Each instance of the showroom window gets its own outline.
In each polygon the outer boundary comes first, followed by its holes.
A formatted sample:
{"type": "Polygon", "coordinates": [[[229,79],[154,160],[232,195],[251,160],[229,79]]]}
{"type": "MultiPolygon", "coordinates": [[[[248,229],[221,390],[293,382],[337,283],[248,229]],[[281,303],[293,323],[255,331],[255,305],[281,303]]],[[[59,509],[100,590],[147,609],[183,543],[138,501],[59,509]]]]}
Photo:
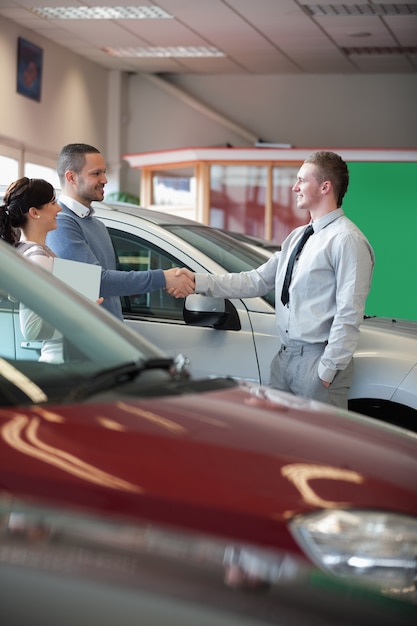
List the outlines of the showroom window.
{"type": "Polygon", "coordinates": [[[210,225],[215,227],[260,237],[265,237],[265,203],[267,183],[267,170],[266,166],[220,165],[212,165],[210,172],[210,225]]]}
{"type": "Polygon", "coordinates": [[[58,176],[55,169],[53,168],[42,165],[36,163],[26,162],[24,168],[24,175],[30,178],[41,178],[46,180],[52,184],[55,189],[60,189],[60,185],[58,176]]]}
{"type": "Polygon", "coordinates": [[[288,158],[283,154],[289,151],[250,148],[187,148],[146,154],[124,155],[130,166],[141,170],[140,187],[141,205],[186,217],[214,227],[271,241],[280,246],[291,230],[306,223],[308,219],[305,213],[297,209],[296,196],[292,190],[304,155],[288,158]]]}
{"type": "Polygon", "coordinates": [[[298,167],[290,167],[280,166],[278,167],[273,167],[272,174],[272,230],[271,237],[272,241],[276,241],[282,243],[289,233],[296,227],[306,224],[309,220],[309,214],[304,210],[297,208],[297,201],[296,194],[291,190],[297,179],[298,167]]]}
{"type": "Polygon", "coordinates": [[[0,192],[4,193],[9,184],[18,178],[19,165],[17,159],[8,156],[0,155],[0,192]]]}
{"type": "Polygon", "coordinates": [[[15,144],[11,142],[0,143],[0,193],[3,193],[12,182],[23,176],[31,178],[43,178],[52,184],[56,190],[60,189],[59,180],[56,171],[56,157],[42,154],[38,154],[24,146],[15,144]]]}

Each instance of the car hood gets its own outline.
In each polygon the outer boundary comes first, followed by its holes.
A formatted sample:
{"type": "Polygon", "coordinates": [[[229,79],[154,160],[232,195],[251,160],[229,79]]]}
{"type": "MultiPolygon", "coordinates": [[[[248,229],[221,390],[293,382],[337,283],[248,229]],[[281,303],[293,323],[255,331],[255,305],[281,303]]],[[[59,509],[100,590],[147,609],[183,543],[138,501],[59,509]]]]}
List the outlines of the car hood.
{"type": "Polygon", "coordinates": [[[0,410],[0,490],[14,497],[39,499],[54,506],[77,508],[100,514],[115,515],[138,520],[142,518],[162,523],[274,546],[299,551],[287,528],[287,520],[298,513],[324,508],[347,507],[390,510],[417,515],[417,438],[406,431],[314,402],[260,388],[241,385],[235,388],[203,393],[140,399],[121,398],[110,402],[0,410]]]}
{"type": "Polygon", "coordinates": [[[386,359],[388,371],[392,372],[395,365],[401,364],[401,378],[417,363],[417,322],[387,318],[366,318],[360,328],[360,335],[359,344],[354,357],[358,357],[375,354],[381,362],[386,359]]]}
{"type": "Polygon", "coordinates": [[[364,320],[362,327],[372,328],[397,335],[404,336],[408,338],[415,338],[417,341],[417,322],[399,319],[376,317],[372,317],[364,320]]]}

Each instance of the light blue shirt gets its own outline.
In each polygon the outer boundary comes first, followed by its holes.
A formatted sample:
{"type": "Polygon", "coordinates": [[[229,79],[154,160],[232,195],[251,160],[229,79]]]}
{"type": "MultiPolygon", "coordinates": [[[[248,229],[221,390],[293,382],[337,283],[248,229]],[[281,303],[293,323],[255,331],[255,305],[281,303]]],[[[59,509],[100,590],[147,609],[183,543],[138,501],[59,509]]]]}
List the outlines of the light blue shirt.
{"type": "Polygon", "coordinates": [[[285,343],[288,339],[308,343],[327,343],[318,370],[319,378],[331,383],[337,371],[345,369],[352,357],[359,341],[359,327],[363,320],[366,301],[370,288],[374,264],[374,253],[367,239],[355,224],[345,216],[342,209],[337,209],[313,222],[314,233],[307,241],[299,259],[295,264],[289,291],[289,305],[283,306],[280,299],[286,269],[291,252],[301,236],[305,226],[295,229],[284,241],[280,252],[275,253],[267,262],[255,270],[234,274],[218,275],[196,274],[196,292],[219,297],[247,297],[262,296],[275,286],[276,293],[276,325],[281,342],[285,343]]]}

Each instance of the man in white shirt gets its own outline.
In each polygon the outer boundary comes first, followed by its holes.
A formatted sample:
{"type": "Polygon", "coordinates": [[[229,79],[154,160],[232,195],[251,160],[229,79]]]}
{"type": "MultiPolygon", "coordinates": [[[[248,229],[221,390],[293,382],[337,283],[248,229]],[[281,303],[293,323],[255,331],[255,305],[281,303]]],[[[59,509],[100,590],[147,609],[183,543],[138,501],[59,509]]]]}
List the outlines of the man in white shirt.
{"type": "Polygon", "coordinates": [[[349,172],[346,164],[340,156],[332,152],[318,151],[305,160],[299,171],[293,190],[297,195],[297,207],[309,212],[312,232],[296,258],[285,289],[284,282],[291,255],[304,233],[305,226],[295,229],[282,244],[281,250],[263,265],[252,271],[226,275],[194,274],[195,292],[218,297],[252,297],[264,295],[274,286],[276,291],[276,323],[281,345],[271,364],[270,387],[347,409],[347,397],[353,374],[353,354],[359,341],[359,327],[363,320],[365,306],[370,287],[374,264],[374,253],[368,240],[355,224],[346,217],[341,206],[349,181],[349,172]]]}

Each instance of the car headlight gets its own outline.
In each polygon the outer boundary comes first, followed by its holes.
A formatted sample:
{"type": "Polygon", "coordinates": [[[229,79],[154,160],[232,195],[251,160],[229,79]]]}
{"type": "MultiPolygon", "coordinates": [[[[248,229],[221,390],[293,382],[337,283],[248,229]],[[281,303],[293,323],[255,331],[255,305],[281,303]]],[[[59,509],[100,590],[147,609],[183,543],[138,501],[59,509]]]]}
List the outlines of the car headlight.
{"type": "Polygon", "coordinates": [[[289,524],[294,537],[314,563],[326,572],[337,576],[362,581],[378,587],[382,592],[403,597],[413,601],[417,600],[416,587],[417,565],[417,519],[409,516],[387,512],[359,510],[326,510],[297,516],[289,524]]]}

